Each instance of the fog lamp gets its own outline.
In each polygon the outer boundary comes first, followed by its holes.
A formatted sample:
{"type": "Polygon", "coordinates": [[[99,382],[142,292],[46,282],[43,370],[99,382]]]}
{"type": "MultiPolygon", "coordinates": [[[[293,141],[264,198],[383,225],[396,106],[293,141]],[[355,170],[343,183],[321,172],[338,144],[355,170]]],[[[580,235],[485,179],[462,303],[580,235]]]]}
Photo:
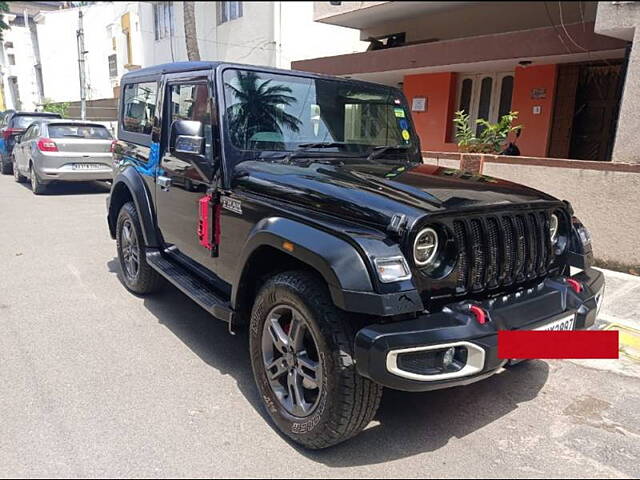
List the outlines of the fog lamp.
{"type": "Polygon", "coordinates": [[[456,351],[454,347],[449,347],[445,352],[443,356],[443,367],[446,369],[450,367],[453,363],[456,351]]]}

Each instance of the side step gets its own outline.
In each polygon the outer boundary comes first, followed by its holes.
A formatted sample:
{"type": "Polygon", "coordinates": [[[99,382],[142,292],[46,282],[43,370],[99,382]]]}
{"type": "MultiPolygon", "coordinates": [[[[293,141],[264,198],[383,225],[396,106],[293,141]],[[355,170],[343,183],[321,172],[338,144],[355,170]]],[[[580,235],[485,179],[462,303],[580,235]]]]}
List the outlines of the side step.
{"type": "Polygon", "coordinates": [[[229,303],[221,297],[205,283],[196,276],[191,274],[179,265],[169,260],[162,256],[159,250],[155,249],[147,249],[146,258],[149,265],[190,298],[218,319],[228,322],[231,324],[233,320],[233,310],[229,307],[229,303]]]}

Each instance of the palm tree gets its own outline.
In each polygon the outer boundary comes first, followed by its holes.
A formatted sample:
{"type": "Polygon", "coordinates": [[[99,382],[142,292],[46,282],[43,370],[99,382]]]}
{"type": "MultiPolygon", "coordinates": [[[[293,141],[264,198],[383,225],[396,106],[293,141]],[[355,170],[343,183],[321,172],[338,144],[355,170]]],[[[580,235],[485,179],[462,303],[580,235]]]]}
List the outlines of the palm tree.
{"type": "Polygon", "coordinates": [[[225,86],[231,90],[235,98],[236,102],[228,108],[228,113],[232,138],[235,144],[246,148],[248,140],[257,132],[276,132],[282,134],[282,129],[287,128],[297,133],[302,121],[286,112],[283,107],[297,103],[297,99],[289,94],[293,91],[286,85],[271,84],[272,79],[261,81],[258,73],[250,71],[237,71],[237,87],[226,81],[225,86]]]}
{"type": "MultiPolygon", "coordinates": [[[[200,61],[200,56],[197,38],[197,31],[195,17],[195,2],[191,1],[184,1],[183,6],[184,22],[185,40],[188,59],[190,61],[200,61]]],[[[218,4],[216,8],[221,8],[218,4]]]]}

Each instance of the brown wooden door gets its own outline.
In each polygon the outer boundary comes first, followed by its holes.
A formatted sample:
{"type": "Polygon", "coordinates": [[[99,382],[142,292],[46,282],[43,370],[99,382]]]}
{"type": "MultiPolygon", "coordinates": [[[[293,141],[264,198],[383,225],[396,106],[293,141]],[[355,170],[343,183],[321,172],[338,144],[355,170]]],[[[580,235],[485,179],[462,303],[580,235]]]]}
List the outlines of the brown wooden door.
{"type": "Polygon", "coordinates": [[[609,64],[600,65],[581,65],[577,85],[570,149],[569,156],[574,159],[591,160],[610,160],[615,132],[615,127],[618,114],[621,92],[621,64],[609,64]]]}

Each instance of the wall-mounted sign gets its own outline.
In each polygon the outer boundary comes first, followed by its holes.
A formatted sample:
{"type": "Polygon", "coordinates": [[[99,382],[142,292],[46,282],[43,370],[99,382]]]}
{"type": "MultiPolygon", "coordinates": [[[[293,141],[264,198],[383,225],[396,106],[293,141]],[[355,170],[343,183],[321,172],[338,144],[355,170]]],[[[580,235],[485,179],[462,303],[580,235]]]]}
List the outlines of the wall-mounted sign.
{"type": "Polygon", "coordinates": [[[545,88],[533,88],[531,91],[531,99],[545,99],[547,95],[547,89],[545,88]]]}
{"type": "Polygon", "coordinates": [[[412,111],[417,112],[425,112],[427,109],[427,98],[423,97],[415,97],[412,101],[412,111]]]}

